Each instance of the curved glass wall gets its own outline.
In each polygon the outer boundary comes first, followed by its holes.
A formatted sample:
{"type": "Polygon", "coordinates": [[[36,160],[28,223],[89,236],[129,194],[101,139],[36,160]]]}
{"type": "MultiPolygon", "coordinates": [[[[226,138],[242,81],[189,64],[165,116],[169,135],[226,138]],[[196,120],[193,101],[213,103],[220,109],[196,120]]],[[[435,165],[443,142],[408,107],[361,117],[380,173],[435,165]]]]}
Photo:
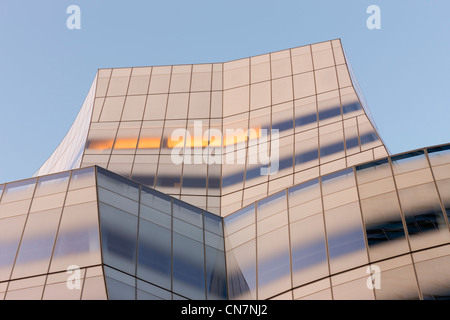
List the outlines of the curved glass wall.
{"type": "Polygon", "coordinates": [[[450,273],[443,267],[438,267],[438,263],[446,261],[450,255],[449,209],[448,211],[450,144],[397,155],[345,169],[305,182],[258,201],[224,218],[225,242],[230,297],[237,299],[445,299],[450,295],[448,280],[450,273]],[[242,270],[240,281],[236,281],[234,273],[242,270]],[[429,267],[436,271],[434,281],[431,271],[429,267]]]}

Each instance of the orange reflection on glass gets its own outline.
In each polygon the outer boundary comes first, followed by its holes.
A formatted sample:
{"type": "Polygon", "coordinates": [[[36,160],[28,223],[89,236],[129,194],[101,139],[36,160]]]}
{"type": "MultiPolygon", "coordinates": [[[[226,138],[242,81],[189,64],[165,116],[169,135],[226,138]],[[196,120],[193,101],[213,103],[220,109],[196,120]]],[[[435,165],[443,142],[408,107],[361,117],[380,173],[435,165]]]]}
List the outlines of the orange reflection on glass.
{"type": "Polygon", "coordinates": [[[126,139],[117,139],[114,146],[114,149],[135,149],[137,144],[137,138],[128,138],[126,139]]]}
{"type": "Polygon", "coordinates": [[[156,149],[160,148],[161,140],[160,138],[141,138],[139,141],[138,148],[141,149],[156,149]]]}
{"type": "Polygon", "coordinates": [[[100,150],[104,150],[111,149],[114,141],[111,139],[109,140],[104,140],[90,141],[89,140],[87,149],[100,150]]]}

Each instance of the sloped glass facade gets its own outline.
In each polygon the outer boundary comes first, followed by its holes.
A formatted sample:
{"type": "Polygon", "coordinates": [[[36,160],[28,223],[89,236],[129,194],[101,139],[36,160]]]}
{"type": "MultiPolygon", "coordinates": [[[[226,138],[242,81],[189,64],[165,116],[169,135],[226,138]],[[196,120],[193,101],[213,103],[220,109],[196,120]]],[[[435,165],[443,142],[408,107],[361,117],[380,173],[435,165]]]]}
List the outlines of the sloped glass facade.
{"type": "Polygon", "coordinates": [[[344,53],[340,40],[324,42],[223,63],[107,69],[99,70],[78,116],[68,133],[56,150],[31,179],[0,184],[0,299],[82,299],[161,300],[368,299],[448,299],[450,295],[450,144],[435,146],[390,156],[377,130],[344,53]]]}

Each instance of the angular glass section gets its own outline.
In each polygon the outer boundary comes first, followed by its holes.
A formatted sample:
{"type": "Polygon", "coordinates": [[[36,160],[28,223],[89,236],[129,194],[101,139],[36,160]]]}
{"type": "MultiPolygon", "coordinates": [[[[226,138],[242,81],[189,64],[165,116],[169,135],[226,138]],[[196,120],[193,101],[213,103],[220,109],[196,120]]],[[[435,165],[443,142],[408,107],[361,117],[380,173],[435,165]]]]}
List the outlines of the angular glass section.
{"type": "Polygon", "coordinates": [[[26,215],[19,215],[21,216],[12,217],[0,220],[0,281],[9,280],[14,262],[17,253],[23,230],[25,225],[26,215]]]}
{"type": "Polygon", "coordinates": [[[12,278],[19,278],[31,275],[35,275],[44,274],[48,272],[51,257],[61,213],[61,209],[55,209],[44,212],[30,214],[27,220],[17,256],[12,274],[12,278]]]}
{"type": "Polygon", "coordinates": [[[356,167],[356,175],[358,183],[358,189],[361,200],[361,207],[369,249],[369,254],[371,261],[374,261],[407,252],[409,249],[404,228],[402,216],[390,165],[387,158],[377,161],[356,167]]]}
{"type": "Polygon", "coordinates": [[[263,235],[257,238],[257,245],[258,295],[258,299],[266,299],[279,293],[287,290],[291,288],[290,256],[288,230],[287,226],[285,226],[269,233],[263,235]]]}
{"type": "Polygon", "coordinates": [[[227,299],[227,286],[226,277],[225,256],[223,251],[212,248],[208,246],[205,246],[206,277],[207,297],[208,300],[220,300],[227,299]]]}
{"type": "Polygon", "coordinates": [[[450,241],[450,235],[444,218],[434,182],[421,185],[398,190],[398,192],[410,240],[412,250],[416,250],[450,241]]]}
{"type": "Polygon", "coordinates": [[[290,224],[290,228],[293,284],[294,287],[319,279],[328,275],[328,268],[327,251],[325,237],[325,227],[322,212],[296,221],[290,224]]]}
{"type": "Polygon", "coordinates": [[[108,265],[133,275],[135,274],[136,267],[137,239],[137,231],[138,217],[103,203],[99,204],[102,246],[103,262],[108,265]]]}
{"type": "Polygon", "coordinates": [[[138,258],[137,273],[137,277],[143,279],[159,286],[171,290],[171,247],[172,249],[171,231],[163,227],[140,218],[139,223],[138,258]]]}
{"type": "Polygon", "coordinates": [[[38,197],[64,192],[66,192],[69,182],[70,172],[62,172],[64,173],[55,174],[42,177],[39,178],[37,186],[34,197],[38,197]]]}
{"type": "Polygon", "coordinates": [[[173,237],[173,291],[181,295],[191,299],[206,299],[205,269],[204,262],[204,245],[201,243],[185,236],[174,232],[173,237]]]}
{"type": "Polygon", "coordinates": [[[31,198],[33,195],[37,179],[30,179],[26,180],[20,181],[6,184],[1,202],[2,204],[31,198]]]}
{"type": "Polygon", "coordinates": [[[111,268],[107,266],[104,267],[105,273],[106,283],[108,290],[108,298],[111,300],[136,300],[136,279],[133,277],[124,273],[111,268]]]}
{"type": "Polygon", "coordinates": [[[257,275],[256,270],[256,240],[252,240],[240,246],[234,248],[226,253],[227,265],[227,273],[229,296],[230,299],[257,299],[256,288],[256,279],[257,275]]]}
{"type": "Polygon", "coordinates": [[[100,240],[99,234],[98,209],[97,202],[89,202],[65,207],[63,210],[51,263],[50,272],[54,272],[64,270],[71,265],[75,265],[82,267],[101,263],[100,240]]]}
{"type": "Polygon", "coordinates": [[[449,300],[450,296],[450,271],[448,267],[449,263],[450,263],[449,246],[445,246],[418,252],[413,254],[413,259],[415,263],[415,268],[420,289],[424,300],[449,300]]]}

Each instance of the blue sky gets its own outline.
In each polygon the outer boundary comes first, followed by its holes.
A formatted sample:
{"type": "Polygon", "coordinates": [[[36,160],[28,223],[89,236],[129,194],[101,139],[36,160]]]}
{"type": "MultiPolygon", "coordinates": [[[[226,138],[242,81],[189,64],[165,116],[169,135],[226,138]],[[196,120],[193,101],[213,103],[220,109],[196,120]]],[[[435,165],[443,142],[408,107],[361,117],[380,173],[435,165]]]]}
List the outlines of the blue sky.
{"type": "Polygon", "coordinates": [[[450,1],[407,0],[383,1],[346,0],[342,1],[326,0],[313,1],[219,0],[164,1],[62,0],[1,0],[0,5],[0,183],[31,177],[52,153],[67,132],[79,111],[94,78],[98,68],[222,62],[332,39],[340,38],[382,138],[392,153],[450,142],[450,107],[447,96],[450,88],[450,1]],[[67,9],[71,5],[77,5],[81,10],[81,30],[71,30],[66,27],[67,9]],[[365,22],[370,16],[365,10],[371,5],[378,5],[381,11],[381,30],[368,30],[365,22]]]}

